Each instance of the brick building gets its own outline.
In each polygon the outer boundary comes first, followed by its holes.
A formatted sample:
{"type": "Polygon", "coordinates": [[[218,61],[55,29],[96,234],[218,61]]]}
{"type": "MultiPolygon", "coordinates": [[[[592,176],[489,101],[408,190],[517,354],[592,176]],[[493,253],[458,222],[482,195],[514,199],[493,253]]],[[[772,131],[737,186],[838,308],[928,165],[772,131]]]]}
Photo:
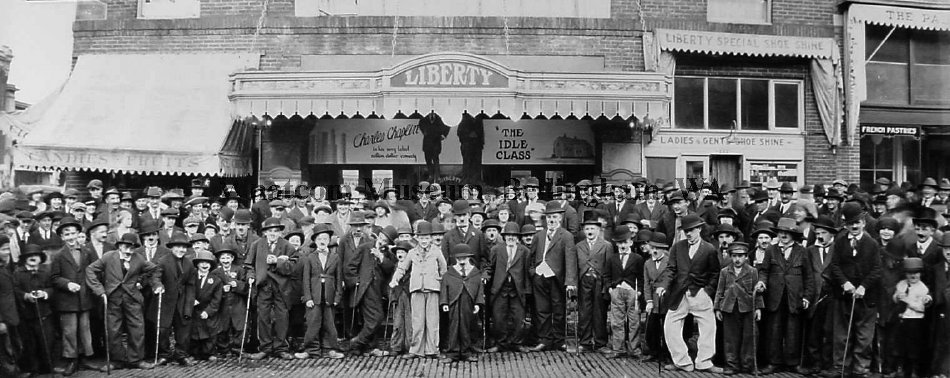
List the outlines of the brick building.
{"type": "Polygon", "coordinates": [[[441,145],[441,180],[463,175],[463,143],[481,148],[482,180],[496,185],[507,178],[530,175],[571,182],[597,174],[617,181],[641,174],[653,178],[712,177],[722,182],[762,182],[771,177],[802,183],[828,183],[833,177],[858,180],[858,146],[845,144],[834,74],[840,65],[840,13],[835,0],[594,0],[522,1],[240,0],[107,0],[106,20],[74,23],[75,72],[60,96],[72,105],[54,113],[46,132],[26,138],[18,165],[81,171],[70,177],[102,176],[134,185],[126,173],[170,175],[253,176],[249,182],[270,178],[283,182],[329,185],[372,179],[377,184],[408,184],[428,177],[419,119],[434,113],[451,127],[441,145]],[[56,125],[87,111],[95,114],[88,127],[81,120],[71,129],[108,128],[91,147],[76,143],[50,147],[58,137],[56,125]],[[551,151],[558,137],[587,141],[595,147],[591,156],[560,158],[551,151]],[[473,119],[484,128],[472,134],[455,125],[473,119]],[[107,147],[113,135],[132,146],[107,147]]]}

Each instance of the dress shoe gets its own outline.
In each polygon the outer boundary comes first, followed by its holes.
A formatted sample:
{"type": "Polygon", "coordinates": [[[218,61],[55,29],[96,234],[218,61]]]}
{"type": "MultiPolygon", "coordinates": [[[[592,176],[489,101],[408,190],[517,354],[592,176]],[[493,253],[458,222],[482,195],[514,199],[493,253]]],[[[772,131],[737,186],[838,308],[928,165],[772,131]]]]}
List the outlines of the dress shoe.
{"type": "Polygon", "coordinates": [[[674,364],[669,364],[664,366],[664,369],[668,371],[683,370],[681,371],[691,372],[695,370],[693,365],[692,364],[685,366],[680,367],[674,364]]]}
{"type": "Polygon", "coordinates": [[[498,346],[494,346],[486,350],[487,353],[496,353],[500,352],[500,348],[498,346]]]}
{"type": "Polygon", "coordinates": [[[466,357],[465,361],[470,362],[478,362],[478,358],[474,356],[469,356],[467,357],[466,357]]]}
{"type": "Polygon", "coordinates": [[[267,357],[267,353],[263,352],[259,352],[257,353],[253,353],[248,355],[247,357],[252,360],[261,360],[267,357]]]}
{"type": "Polygon", "coordinates": [[[305,352],[297,352],[299,353],[294,353],[294,358],[299,359],[305,359],[309,358],[309,353],[305,352]]]}
{"type": "Polygon", "coordinates": [[[813,369],[801,366],[794,367],[794,371],[798,374],[805,376],[810,376],[815,373],[813,369]]]}
{"type": "Polygon", "coordinates": [[[724,369],[719,367],[713,366],[710,367],[705,369],[694,369],[697,371],[715,374],[722,374],[724,370],[724,369]]]}
{"type": "Polygon", "coordinates": [[[530,352],[540,352],[544,351],[548,349],[548,346],[545,344],[541,343],[529,349],[530,352]]]}
{"type": "Polygon", "coordinates": [[[760,369],[760,373],[764,375],[767,375],[775,373],[777,369],[774,365],[766,365],[764,368],[760,369]]]}
{"type": "Polygon", "coordinates": [[[728,368],[724,368],[722,374],[728,376],[735,375],[736,373],[737,372],[732,369],[728,368]]]}
{"type": "Polygon", "coordinates": [[[169,361],[165,358],[162,357],[158,358],[154,364],[156,366],[162,366],[164,365],[169,361]]]}
{"type": "Polygon", "coordinates": [[[410,353],[408,354],[403,355],[399,358],[401,358],[405,360],[411,360],[420,357],[414,354],[410,353]]]}
{"type": "Polygon", "coordinates": [[[193,366],[197,364],[197,362],[194,358],[190,357],[186,357],[183,359],[179,361],[182,366],[189,367],[193,366]]]}
{"type": "Polygon", "coordinates": [[[150,363],[143,361],[139,361],[139,362],[130,364],[130,368],[135,369],[146,370],[150,370],[154,368],[154,365],[150,363]]]}
{"type": "Polygon", "coordinates": [[[287,352],[280,352],[278,355],[279,358],[285,360],[293,360],[294,358],[295,357],[291,354],[287,352]]]}
{"type": "Polygon", "coordinates": [[[591,349],[590,347],[586,347],[582,345],[580,346],[578,346],[576,350],[577,353],[586,353],[591,351],[591,349]]]}
{"type": "Polygon", "coordinates": [[[614,351],[609,347],[605,346],[597,349],[597,353],[603,354],[604,355],[608,355],[612,353],[614,351]]]}
{"type": "Polygon", "coordinates": [[[326,353],[326,358],[335,359],[340,359],[344,358],[344,356],[341,352],[333,350],[330,350],[330,351],[326,353]]]}
{"type": "Polygon", "coordinates": [[[443,364],[450,364],[454,362],[455,362],[455,360],[451,358],[447,357],[443,357],[442,359],[441,357],[439,362],[443,364]]]}
{"type": "Polygon", "coordinates": [[[516,349],[520,352],[523,353],[530,353],[532,352],[531,348],[524,346],[520,346],[516,349]]]}
{"type": "Polygon", "coordinates": [[[72,358],[63,370],[62,374],[65,376],[70,376],[76,373],[79,369],[79,364],[77,360],[72,358]]]}
{"type": "Polygon", "coordinates": [[[622,358],[625,356],[624,353],[615,351],[608,354],[607,353],[606,358],[611,359],[617,359],[622,358]]]}

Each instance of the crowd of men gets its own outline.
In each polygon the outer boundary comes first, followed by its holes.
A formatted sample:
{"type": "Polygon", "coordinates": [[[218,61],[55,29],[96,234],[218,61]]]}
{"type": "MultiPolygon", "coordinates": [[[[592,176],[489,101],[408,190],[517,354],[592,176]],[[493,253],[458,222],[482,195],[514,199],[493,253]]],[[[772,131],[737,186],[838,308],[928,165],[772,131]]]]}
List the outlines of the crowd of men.
{"type": "Polygon", "coordinates": [[[229,186],[218,196],[207,195],[208,181],[195,179],[186,198],[184,190],[153,187],[123,192],[94,179],[82,190],[0,193],[0,314],[0,376],[26,376],[52,372],[70,376],[79,370],[148,369],[163,363],[193,364],[226,357],[300,359],[367,355],[441,359],[445,363],[478,360],[477,353],[565,351],[653,361],[669,370],[767,374],[783,371],[822,376],[947,377],[950,372],[950,233],[946,233],[950,181],[928,178],[918,185],[879,179],[868,189],[838,179],[828,185],[802,185],[772,180],[757,186],[635,180],[612,186],[587,180],[563,186],[542,185],[535,177],[501,187],[454,185],[448,194],[439,183],[423,182],[408,190],[355,187],[332,199],[322,187],[283,196],[276,185],[264,185],[249,200],[229,186]]]}

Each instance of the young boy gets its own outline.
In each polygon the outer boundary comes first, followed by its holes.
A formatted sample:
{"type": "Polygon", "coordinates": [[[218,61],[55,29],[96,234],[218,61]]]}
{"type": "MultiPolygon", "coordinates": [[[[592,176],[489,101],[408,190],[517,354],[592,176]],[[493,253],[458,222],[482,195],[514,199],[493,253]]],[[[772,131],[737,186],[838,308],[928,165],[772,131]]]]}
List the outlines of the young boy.
{"type": "Polygon", "coordinates": [[[345,356],[339,351],[334,315],[337,306],[342,302],[343,288],[343,262],[337,250],[330,250],[329,245],[333,230],[329,225],[321,224],[315,226],[311,237],[316,249],[297,264],[303,266],[302,279],[303,300],[307,310],[307,316],[306,333],[304,339],[306,351],[295,354],[296,358],[319,357],[322,351],[325,357],[333,359],[340,359],[345,356]]]}
{"type": "Polygon", "coordinates": [[[424,221],[419,223],[416,234],[418,246],[410,251],[404,260],[399,263],[389,285],[390,289],[396,287],[403,276],[411,269],[409,287],[411,295],[412,318],[412,330],[413,336],[409,354],[403,355],[404,360],[425,356],[434,356],[438,355],[439,335],[439,318],[438,307],[441,287],[440,282],[447,269],[446,263],[440,248],[432,244],[432,224],[424,221]]]}
{"type": "Polygon", "coordinates": [[[140,369],[151,369],[153,365],[144,361],[144,322],[140,281],[149,281],[152,292],[156,295],[163,292],[160,267],[145,260],[144,255],[133,253],[133,248],[139,244],[137,234],[127,233],[116,244],[117,250],[108,252],[100,259],[90,264],[86,271],[87,284],[96,296],[102,297],[106,304],[109,321],[107,335],[113,360],[125,362],[128,367],[140,369]],[[123,330],[129,336],[124,338],[123,330]]]}
{"type": "Polygon", "coordinates": [[[604,279],[610,298],[610,306],[609,321],[612,333],[610,342],[612,350],[608,357],[617,358],[627,355],[634,358],[639,349],[637,343],[639,332],[639,292],[643,285],[643,279],[644,265],[643,258],[632,250],[633,242],[633,235],[627,226],[622,225],[615,228],[612,239],[615,245],[614,251],[607,258],[604,279]]]}
{"type": "Polygon", "coordinates": [[[475,315],[479,314],[485,303],[480,271],[473,263],[473,252],[467,244],[457,244],[451,248],[452,256],[456,261],[455,265],[445,273],[441,282],[440,299],[442,311],[448,313],[450,320],[446,343],[446,357],[441,362],[446,363],[457,361],[477,362],[477,358],[472,352],[472,341],[474,336],[471,332],[476,321],[475,315]]]}
{"type": "MultiPolygon", "coordinates": [[[[390,353],[393,355],[400,355],[409,352],[412,338],[412,330],[411,328],[412,318],[409,287],[409,275],[404,275],[399,281],[397,286],[390,290],[390,301],[395,303],[395,307],[393,310],[393,333],[390,345],[390,353]]],[[[407,241],[400,240],[392,249],[394,252],[398,263],[404,261],[409,252],[414,247],[407,241]]]]}
{"type": "Polygon", "coordinates": [[[218,357],[225,357],[229,354],[239,352],[247,306],[247,292],[248,288],[245,270],[241,267],[234,264],[236,254],[235,249],[239,248],[234,242],[226,241],[215,253],[218,259],[219,264],[214,271],[222,282],[222,288],[223,294],[218,319],[219,328],[216,345],[216,353],[218,357]]]}
{"type": "Polygon", "coordinates": [[[519,244],[520,232],[519,226],[513,222],[506,224],[502,234],[505,244],[496,246],[490,252],[490,263],[486,266],[485,275],[491,284],[490,289],[493,294],[490,300],[492,314],[494,339],[498,343],[487,351],[493,353],[503,350],[516,351],[524,332],[524,321],[528,295],[532,289],[528,281],[527,262],[529,251],[525,246],[519,244]]]}
{"type": "Polygon", "coordinates": [[[47,361],[51,361],[51,338],[55,336],[53,332],[51,312],[49,302],[52,291],[49,266],[45,264],[47,256],[38,245],[28,244],[19,257],[23,264],[17,267],[14,273],[15,285],[15,292],[21,320],[19,334],[23,346],[21,358],[21,366],[24,371],[36,374],[46,374],[51,372],[47,361]]]}
{"type": "Polygon", "coordinates": [[[191,278],[194,274],[194,264],[188,250],[191,245],[190,241],[184,233],[175,233],[166,245],[172,252],[158,258],[154,262],[161,268],[161,279],[164,292],[162,296],[156,296],[152,306],[146,308],[146,317],[156,322],[160,328],[159,335],[158,365],[162,365],[167,362],[174,361],[184,366],[192,366],[197,362],[189,355],[192,327],[192,320],[195,292],[191,278]],[[171,344],[172,333],[174,333],[175,345],[171,344]]]}
{"type": "Polygon", "coordinates": [[[733,375],[739,372],[754,372],[753,323],[761,317],[761,310],[764,306],[764,299],[760,296],[756,296],[753,303],[753,298],[755,286],[758,281],[758,271],[747,263],[749,248],[748,244],[741,242],[734,242],[728,248],[731,259],[731,266],[724,267],[720,273],[714,305],[716,313],[716,318],[722,322],[724,328],[723,332],[726,364],[723,374],[728,375],[733,375]]]}
{"type": "Polygon", "coordinates": [[[221,276],[212,272],[217,262],[214,256],[209,251],[197,251],[193,263],[197,269],[191,279],[194,292],[193,314],[194,322],[191,332],[192,350],[192,355],[201,360],[215,361],[214,350],[215,341],[219,331],[218,320],[218,314],[221,309],[224,282],[221,276]]]}
{"type": "Polygon", "coordinates": [[[644,264],[644,286],[645,312],[648,313],[645,328],[645,354],[649,355],[648,362],[657,359],[664,359],[668,354],[665,349],[660,347],[660,340],[664,337],[661,324],[661,320],[667,312],[663,302],[655,293],[656,285],[665,269],[668,263],[668,251],[667,236],[661,232],[653,232],[648,242],[642,245],[641,249],[650,257],[644,264]]]}
{"type": "Polygon", "coordinates": [[[903,260],[905,279],[897,283],[893,301],[902,305],[906,308],[899,315],[898,334],[900,335],[898,348],[892,351],[896,358],[897,366],[903,368],[904,376],[909,377],[924,376],[928,361],[923,360],[925,352],[922,348],[929,332],[925,318],[925,307],[933,301],[928,288],[921,280],[921,273],[925,267],[922,258],[910,257],[903,260]]]}

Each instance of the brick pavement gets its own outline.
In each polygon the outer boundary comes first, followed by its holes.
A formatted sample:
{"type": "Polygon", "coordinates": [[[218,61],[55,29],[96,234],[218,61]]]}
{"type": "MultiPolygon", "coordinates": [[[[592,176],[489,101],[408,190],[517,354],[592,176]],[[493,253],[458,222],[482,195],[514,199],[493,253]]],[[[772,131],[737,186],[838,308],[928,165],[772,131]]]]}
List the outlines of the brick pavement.
{"type": "MultiPolygon", "coordinates": [[[[586,353],[575,356],[564,352],[546,352],[533,354],[507,353],[480,355],[478,363],[455,363],[446,365],[430,359],[417,359],[409,361],[391,357],[348,357],[342,360],[316,359],[288,361],[273,360],[253,361],[244,360],[239,366],[235,357],[214,362],[202,362],[192,368],[184,368],[172,363],[149,371],[137,370],[119,370],[113,372],[112,377],[258,378],[273,377],[285,378],[310,377],[355,377],[364,378],[387,377],[532,377],[658,377],[656,363],[641,364],[632,359],[608,359],[597,353],[586,353]]],[[[702,373],[664,372],[660,376],[667,378],[711,377],[715,375],[702,373]]],[[[83,378],[102,377],[106,374],[84,371],[73,376],[83,378]]],[[[797,378],[796,374],[772,374],[768,378],[797,378]]]]}

